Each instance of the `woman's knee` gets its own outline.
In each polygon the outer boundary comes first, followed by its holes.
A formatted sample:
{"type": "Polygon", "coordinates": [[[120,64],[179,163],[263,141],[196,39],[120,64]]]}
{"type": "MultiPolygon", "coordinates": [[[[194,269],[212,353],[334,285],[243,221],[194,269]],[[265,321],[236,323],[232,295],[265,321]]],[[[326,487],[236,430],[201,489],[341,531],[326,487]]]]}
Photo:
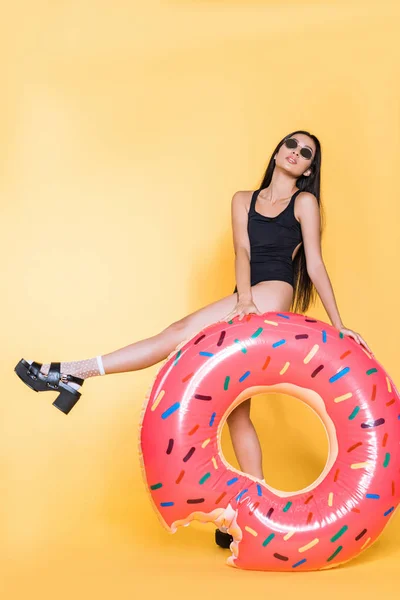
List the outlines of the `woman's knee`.
{"type": "Polygon", "coordinates": [[[251,397],[240,404],[231,412],[227,418],[227,422],[229,427],[234,427],[244,425],[251,423],[250,415],[251,397]]]}

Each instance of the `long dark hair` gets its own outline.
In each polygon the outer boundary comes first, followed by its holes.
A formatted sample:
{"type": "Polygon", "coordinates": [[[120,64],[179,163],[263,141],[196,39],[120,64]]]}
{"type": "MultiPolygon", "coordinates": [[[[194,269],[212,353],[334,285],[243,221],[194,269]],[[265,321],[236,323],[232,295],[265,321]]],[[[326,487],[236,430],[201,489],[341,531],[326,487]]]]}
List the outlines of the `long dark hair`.
{"type": "MultiPolygon", "coordinates": [[[[312,173],[308,176],[301,175],[296,181],[296,185],[300,190],[312,193],[317,198],[320,209],[321,224],[321,237],[324,229],[324,216],[320,196],[321,149],[320,142],[316,136],[307,131],[301,130],[297,130],[285,136],[278,144],[273,152],[259,188],[265,188],[270,184],[275,166],[275,162],[274,157],[286,140],[298,133],[305,134],[314,140],[316,146],[314,158],[310,166],[312,173]]],[[[294,292],[290,310],[292,312],[305,314],[310,305],[314,304],[317,296],[316,290],[307,272],[304,244],[302,244],[297,252],[293,262],[294,276],[294,292]]]]}

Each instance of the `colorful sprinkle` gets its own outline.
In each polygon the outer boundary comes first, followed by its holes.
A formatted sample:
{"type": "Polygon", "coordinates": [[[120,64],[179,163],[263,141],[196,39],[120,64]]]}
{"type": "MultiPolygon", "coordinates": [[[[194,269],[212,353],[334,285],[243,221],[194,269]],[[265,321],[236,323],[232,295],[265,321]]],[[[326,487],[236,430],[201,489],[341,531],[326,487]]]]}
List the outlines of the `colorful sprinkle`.
{"type": "Polygon", "coordinates": [[[247,526],[245,526],[245,530],[248,532],[252,535],[256,537],[258,534],[255,530],[247,526]]]}
{"type": "Polygon", "coordinates": [[[249,490],[247,489],[243,489],[245,490],[242,490],[236,498],[236,501],[239,502],[239,501],[244,494],[249,490]]]}
{"type": "Polygon", "coordinates": [[[187,502],[189,504],[196,504],[204,502],[206,500],[203,498],[197,498],[193,499],[188,499],[187,502]]]}
{"type": "Polygon", "coordinates": [[[272,515],[274,511],[274,509],[272,506],[268,511],[266,515],[266,516],[268,519],[271,518],[272,515]]]}
{"type": "Polygon", "coordinates": [[[287,541],[295,534],[295,530],[291,530],[293,531],[290,531],[283,537],[284,541],[287,541]]]}
{"type": "Polygon", "coordinates": [[[375,500],[380,499],[380,495],[376,494],[368,494],[367,492],[366,497],[368,499],[373,499],[375,500]]]}
{"type": "MultiPolygon", "coordinates": [[[[246,353],[247,353],[247,348],[243,345],[241,349],[241,352],[246,353]]],[[[239,340],[240,339],[234,339],[235,343],[242,344],[244,343],[239,340]]]]}
{"type": "Polygon", "coordinates": [[[327,341],[327,333],[324,329],[322,332],[322,335],[323,343],[326,343],[327,341]]]}
{"type": "Polygon", "coordinates": [[[309,335],[307,334],[297,334],[299,335],[295,335],[295,339],[308,339],[309,335]]]}
{"type": "Polygon", "coordinates": [[[213,458],[211,459],[214,467],[217,471],[218,467],[215,457],[211,457],[213,458]]]}
{"type": "Polygon", "coordinates": [[[202,444],[201,447],[204,448],[208,445],[211,440],[211,438],[206,439],[202,444]]]}
{"type": "Polygon", "coordinates": [[[363,550],[368,544],[371,540],[370,536],[365,542],[361,548],[363,550]]]}
{"type": "Polygon", "coordinates": [[[278,553],[274,553],[274,555],[273,556],[278,559],[284,561],[288,561],[288,557],[282,555],[278,553]]]}
{"type": "Polygon", "coordinates": [[[278,323],[273,321],[268,320],[264,320],[265,323],[275,326],[278,326],[278,323]]]}
{"type": "Polygon", "coordinates": [[[328,496],[328,506],[332,507],[333,505],[333,494],[331,491],[328,496]]]}
{"type": "Polygon", "coordinates": [[[313,547],[320,542],[318,538],[316,538],[310,542],[297,550],[301,553],[306,551],[313,547]]]}
{"type": "Polygon", "coordinates": [[[360,410],[360,407],[358,406],[357,405],[349,416],[348,418],[349,420],[353,420],[357,415],[360,410]]]}
{"type": "Polygon", "coordinates": [[[305,318],[305,322],[313,323],[317,323],[317,320],[308,318],[305,318]]]}
{"type": "Polygon", "coordinates": [[[384,516],[386,516],[390,514],[394,509],[393,505],[392,507],[387,510],[384,514],[384,516]]]}
{"type": "Polygon", "coordinates": [[[389,464],[391,456],[390,453],[386,453],[385,458],[383,465],[383,467],[385,467],[386,468],[389,464]]]}
{"type": "Polygon", "coordinates": [[[388,377],[386,377],[387,387],[390,394],[392,390],[390,381],[388,377]]]}
{"type": "Polygon", "coordinates": [[[371,397],[371,401],[375,401],[376,399],[376,395],[377,387],[375,383],[373,386],[371,397]]]}
{"type": "Polygon", "coordinates": [[[354,469],[360,469],[364,468],[373,467],[373,463],[369,461],[364,461],[366,462],[359,463],[355,463],[351,464],[351,468],[354,469]]]}
{"type": "Polygon", "coordinates": [[[334,480],[334,482],[337,482],[340,471],[340,469],[337,469],[335,473],[334,480]]]}
{"type": "Polygon", "coordinates": [[[188,433],[188,435],[192,435],[196,432],[199,427],[199,426],[197,423],[188,433]]]}
{"type": "Polygon", "coordinates": [[[203,334],[195,340],[194,345],[197,345],[200,341],[206,337],[206,336],[207,335],[203,334]]]}
{"type": "Polygon", "coordinates": [[[185,472],[186,471],[182,470],[179,475],[176,481],[176,484],[179,484],[183,477],[185,473],[185,472]]]}
{"type": "Polygon", "coordinates": [[[284,339],[280,340],[272,344],[272,347],[275,348],[286,343],[286,341],[287,340],[284,339]]]}
{"type": "Polygon", "coordinates": [[[366,534],[367,530],[368,529],[364,529],[355,537],[355,541],[358,541],[366,534]]]}
{"type": "Polygon", "coordinates": [[[155,484],[151,486],[150,487],[151,490],[155,490],[160,488],[162,487],[162,483],[158,483],[156,484],[155,484]]]}
{"type": "Polygon", "coordinates": [[[272,533],[263,541],[262,546],[267,546],[275,536],[275,535],[276,534],[272,533]]]}
{"type": "Polygon", "coordinates": [[[271,359],[271,358],[272,357],[268,356],[262,368],[262,370],[265,370],[269,364],[271,359]]]}
{"type": "Polygon", "coordinates": [[[277,316],[279,316],[286,319],[290,319],[291,318],[287,315],[281,313],[277,313],[277,316]]]}
{"type": "Polygon", "coordinates": [[[259,502],[255,502],[253,506],[252,507],[249,512],[249,516],[252,516],[255,511],[258,507],[260,503],[259,502]]]}
{"type": "Polygon", "coordinates": [[[280,372],[280,375],[282,375],[286,372],[290,365],[290,362],[286,362],[284,366],[280,372]]]}
{"type": "Polygon", "coordinates": [[[350,368],[349,367],[345,367],[329,379],[329,382],[332,383],[336,381],[346,375],[350,370],[350,368]]]}
{"type": "Polygon", "coordinates": [[[211,473],[209,472],[207,473],[199,480],[199,484],[201,485],[204,484],[211,475],[211,473]]]}
{"type": "Polygon", "coordinates": [[[238,481],[238,478],[236,477],[234,478],[230,479],[232,480],[227,481],[227,485],[229,485],[229,486],[233,484],[238,481]]]}
{"type": "Polygon", "coordinates": [[[304,503],[304,504],[308,504],[314,496],[312,495],[308,497],[304,503]]]}
{"type": "Polygon", "coordinates": [[[225,391],[228,390],[230,380],[230,376],[226,376],[224,383],[224,389],[225,391]]]}
{"type": "Polygon", "coordinates": [[[262,333],[263,329],[262,327],[258,328],[251,336],[252,338],[256,338],[257,337],[262,333]]]}
{"type": "Polygon", "coordinates": [[[311,521],[313,517],[313,513],[311,511],[308,515],[307,519],[307,523],[308,525],[311,521]]]}
{"type": "Polygon", "coordinates": [[[395,403],[395,399],[394,398],[392,399],[386,403],[387,408],[388,407],[394,404],[395,403]]]}
{"type": "Polygon", "coordinates": [[[338,539],[348,530],[348,527],[349,526],[345,525],[332,537],[330,541],[333,542],[334,542],[338,539]]]}
{"type": "Polygon", "coordinates": [[[176,366],[181,355],[181,350],[180,348],[176,355],[174,362],[174,366],[176,366]]]}
{"type": "Polygon", "coordinates": [[[168,418],[169,416],[177,410],[179,409],[181,403],[177,402],[172,405],[163,413],[162,412],[161,418],[164,419],[168,418]]]}
{"type": "Polygon", "coordinates": [[[314,378],[324,367],[324,365],[320,364],[322,365],[320,365],[312,372],[311,377],[314,378]]]}
{"type": "Polygon", "coordinates": [[[151,407],[151,411],[153,411],[156,409],[164,395],[165,395],[165,390],[161,390],[158,395],[151,407]]]}
{"type": "Polygon", "coordinates": [[[347,451],[348,453],[353,451],[354,450],[358,447],[362,446],[363,445],[362,442],[358,442],[356,443],[350,447],[349,447],[347,451]]]}
{"type": "Polygon", "coordinates": [[[248,371],[246,372],[240,377],[239,382],[241,382],[245,380],[250,374],[252,372],[248,371]]]}
{"type": "Polygon", "coordinates": [[[386,422],[384,418],[380,418],[372,422],[366,423],[362,423],[361,426],[363,428],[371,428],[379,426],[386,422]]]}
{"type": "Polygon", "coordinates": [[[303,559],[292,565],[292,568],[296,568],[302,564],[304,564],[305,563],[307,559],[303,558],[305,559],[303,559]]]}
{"type": "Polygon", "coordinates": [[[190,449],[183,459],[183,462],[187,462],[191,457],[195,451],[196,449],[195,447],[191,447],[190,449]]]}
{"type": "Polygon", "coordinates": [[[337,556],[337,555],[343,548],[343,546],[339,546],[335,551],[327,560],[328,562],[330,561],[337,556]]]}
{"type": "Polygon", "coordinates": [[[224,339],[226,334],[226,330],[222,331],[218,340],[217,345],[218,347],[222,345],[224,339]]]}
{"type": "Polygon", "coordinates": [[[168,446],[166,451],[167,455],[170,455],[172,451],[174,444],[174,439],[170,438],[169,441],[168,446]]]}
{"type": "Polygon", "coordinates": [[[216,504],[217,504],[223,499],[226,494],[226,492],[223,492],[217,499],[215,503],[216,504]]]}
{"type": "Polygon", "coordinates": [[[216,415],[216,412],[213,412],[210,419],[209,426],[211,427],[213,426],[216,415]]]}
{"type": "Polygon", "coordinates": [[[201,356],[211,357],[215,355],[214,354],[209,352],[205,352],[203,351],[198,354],[201,356]]]}
{"type": "Polygon", "coordinates": [[[354,395],[351,393],[347,393],[345,394],[335,398],[334,401],[336,403],[338,403],[346,400],[352,397],[354,395]]]}
{"type": "Polygon", "coordinates": [[[372,368],[366,371],[367,376],[368,375],[370,375],[374,373],[378,372],[378,369],[374,368],[372,368]]]}
{"type": "Polygon", "coordinates": [[[319,349],[319,345],[317,344],[315,344],[308,354],[304,359],[304,364],[308,364],[318,351],[319,349]]]}
{"type": "Polygon", "coordinates": [[[340,356],[341,361],[342,360],[346,357],[351,354],[351,350],[349,350],[345,352],[340,356]]]}
{"type": "Polygon", "coordinates": [[[196,399],[207,401],[208,401],[212,400],[212,396],[209,395],[195,394],[194,397],[196,399]]]}
{"type": "Polygon", "coordinates": [[[260,485],[258,483],[257,486],[257,492],[258,496],[262,496],[262,489],[260,485]]]}
{"type": "Polygon", "coordinates": [[[283,509],[283,512],[287,512],[290,508],[292,506],[292,502],[290,501],[289,500],[283,509]]]}
{"type": "Polygon", "coordinates": [[[162,507],[167,507],[174,506],[174,502],[161,502],[160,505],[162,507]]]}

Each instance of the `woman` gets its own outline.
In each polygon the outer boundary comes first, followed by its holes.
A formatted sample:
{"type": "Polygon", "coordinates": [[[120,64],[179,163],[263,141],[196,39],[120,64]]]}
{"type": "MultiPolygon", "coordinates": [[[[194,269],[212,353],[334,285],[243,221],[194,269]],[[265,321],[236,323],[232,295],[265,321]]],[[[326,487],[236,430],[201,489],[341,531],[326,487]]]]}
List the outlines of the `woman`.
{"type": "MultiPolygon", "coordinates": [[[[360,334],[344,326],[338,311],[332,287],[321,254],[320,181],[321,151],[319,140],[307,131],[300,130],[287,135],[279,142],[272,155],[260,187],[254,191],[237,191],[232,198],[232,225],[235,256],[235,272],[237,285],[233,293],[174,322],[154,336],[131,344],[108,354],[81,361],[42,364],[22,359],[15,369],[24,382],[37,391],[57,390],[61,393],[54,404],[67,414],[81,394],[78,390],[87,377],[143,369],[164,359],[183,341],[213,322],[244,316],[251,313],[261,314],[270,311],[306,312],[318,293],[333,325],[345,336],[350,336],[372,353],[360,334]]],[[[263,480],[262,459],[260,444],[250,417],[250,398],[233,410],[227,420],[233,445],[241,470],[263,480]]],[[[227,547],[232,539],[226,532],[216,531],[216,542],[227,547]]]]}

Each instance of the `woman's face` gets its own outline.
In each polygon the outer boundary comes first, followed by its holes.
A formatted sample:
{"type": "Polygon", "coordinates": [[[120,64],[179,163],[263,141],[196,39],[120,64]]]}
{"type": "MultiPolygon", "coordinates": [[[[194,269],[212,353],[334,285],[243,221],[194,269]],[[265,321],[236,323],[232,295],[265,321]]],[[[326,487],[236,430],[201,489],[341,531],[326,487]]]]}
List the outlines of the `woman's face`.
{"type": "Polygon", "coordinates": [[[284,142],[275,156],[275,164],[283,170],[290,172],[296,179],[302,175],[308,176],[311,172],[310,166],[314,159],[316,148],[314,140],[305,134],[300,133],[296,133],[288,139],[293,139],[297,141],[297,146],[294,148],[288,148],[284,142]],[[307,152],[309,154],[311,150],[311,158],[304,157],[302,151],[303,147],[307,152]]]}

